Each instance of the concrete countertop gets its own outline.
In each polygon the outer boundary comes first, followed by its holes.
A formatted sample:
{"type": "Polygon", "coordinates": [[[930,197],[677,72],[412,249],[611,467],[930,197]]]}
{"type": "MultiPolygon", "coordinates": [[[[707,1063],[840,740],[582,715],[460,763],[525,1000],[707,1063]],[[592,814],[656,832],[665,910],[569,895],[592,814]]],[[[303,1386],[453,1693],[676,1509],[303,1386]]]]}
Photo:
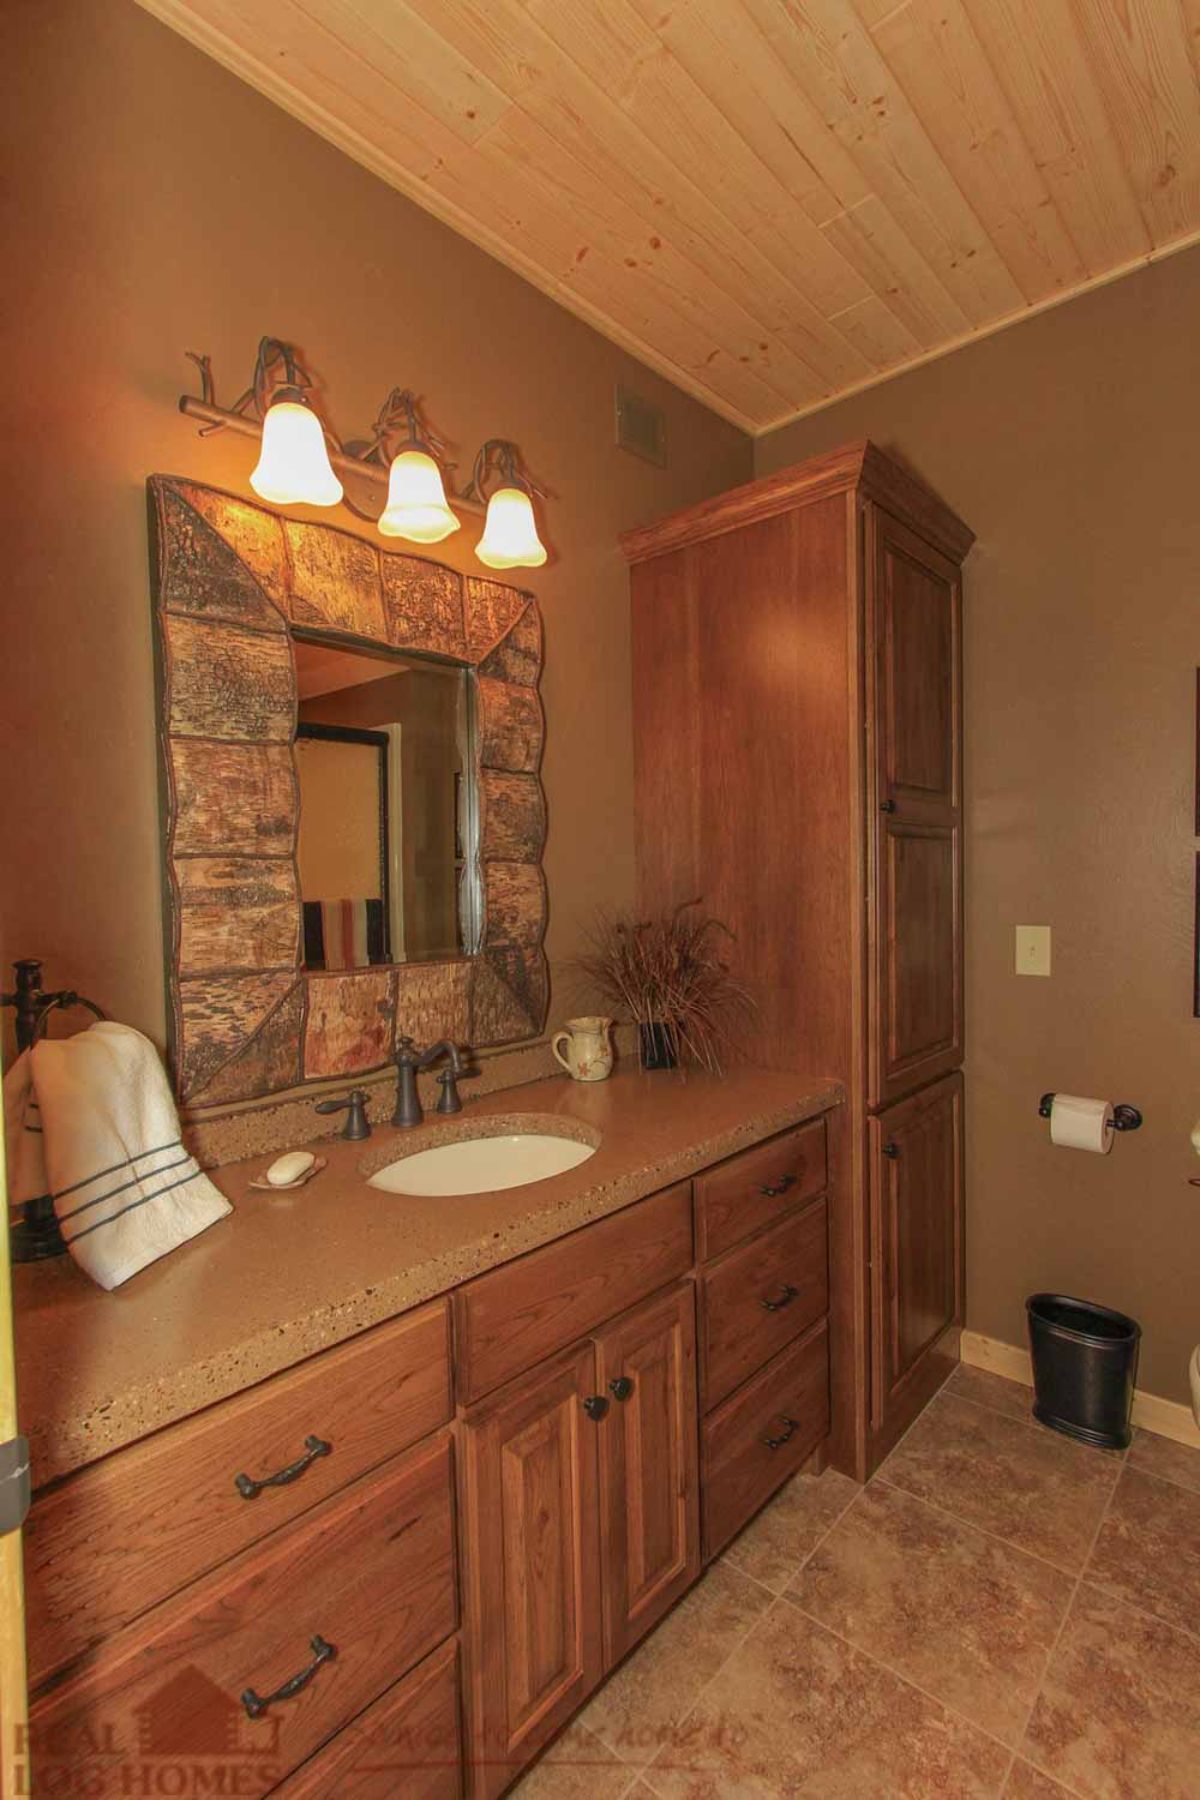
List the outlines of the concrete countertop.
{"type": "Polygon", "coordinates": [[[842,1101],[840,1085],[796,1074],[740,1069],[720,1078],[693,1072],[622,1073],[595,1085],[554,1078],[469,1101],[461,1115],[405,1132],[379,1127],[367,1143],[321,1142],[329,1166],[293,1194],[268,1194],[249,1187],[273,1158],[261,1155],[211,1172],[235,1209],[231,1216],[109,1294],[94,1285],[68,1257],[14,1269],[18,1404],[38,1486],[216,1402],[540,1245],[596,1220],[842,1101]],[[364,1177],[393,1159],[486,1124],[490,1135],[533,1114],[550,1129],[601,1145],[580,1167],[529,1186],[471,1197],[424,1199],[372,1190],[364,1177]]]}

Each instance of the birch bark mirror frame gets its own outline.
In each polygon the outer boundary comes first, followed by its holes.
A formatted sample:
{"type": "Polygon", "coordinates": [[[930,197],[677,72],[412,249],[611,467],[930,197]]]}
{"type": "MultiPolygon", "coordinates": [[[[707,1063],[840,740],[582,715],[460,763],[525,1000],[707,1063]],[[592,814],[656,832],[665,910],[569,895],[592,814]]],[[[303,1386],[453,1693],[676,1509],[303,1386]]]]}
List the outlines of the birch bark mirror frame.
{"type": "Polygon", "coordinates": [[[160,770],[169,1054],[180,1099],[196,1107],[232,1103],[385,1066],[399,1037],[452,1037],[483,1047],[534,1038],[545,1025],[549,983],[543,946],[547,907],[542,861],[547,809],[539,774],[545,725],[538,687],[542,661],[541,613],[529,592],[374,544],[336,527],[293,520],[270,509],[175,476],[152,476],[148,483],[160,770]],[[324,972],[305,969],[298,859],[298,784],[293,746],[298,704],[291,632],[354,651],[388,650],[463,670],[475,704],[466,792],[478,880],[477,953],[324,972]]]}

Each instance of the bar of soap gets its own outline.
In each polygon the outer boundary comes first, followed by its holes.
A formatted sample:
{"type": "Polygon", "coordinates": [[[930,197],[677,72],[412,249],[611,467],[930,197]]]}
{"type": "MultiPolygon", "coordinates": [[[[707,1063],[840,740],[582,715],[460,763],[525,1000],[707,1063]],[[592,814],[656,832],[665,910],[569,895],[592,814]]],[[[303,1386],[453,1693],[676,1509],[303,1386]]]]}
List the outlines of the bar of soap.
{"type": "Polygon", "coordinates": [[[294,1151],[281,1156],[266,1170],[266,1179],[272,1186],[287,1186],[299,1181],[312,1167],[316,1160],[315,1154],[308,1151],[294,1151]]]}

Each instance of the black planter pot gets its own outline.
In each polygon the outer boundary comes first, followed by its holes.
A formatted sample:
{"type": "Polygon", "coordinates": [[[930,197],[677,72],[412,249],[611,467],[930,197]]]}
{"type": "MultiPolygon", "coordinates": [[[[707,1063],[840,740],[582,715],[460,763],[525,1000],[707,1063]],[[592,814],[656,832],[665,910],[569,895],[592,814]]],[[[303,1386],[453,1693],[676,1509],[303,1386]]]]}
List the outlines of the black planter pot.
{"type": "Polygon", "coordinates": [[[672,1023],[657,1021],[639,1024],[639,1048],[641,1065],[645,1070],[672,1069],[678,1066],[678,1048],[676,1028],[672,1023]]]}

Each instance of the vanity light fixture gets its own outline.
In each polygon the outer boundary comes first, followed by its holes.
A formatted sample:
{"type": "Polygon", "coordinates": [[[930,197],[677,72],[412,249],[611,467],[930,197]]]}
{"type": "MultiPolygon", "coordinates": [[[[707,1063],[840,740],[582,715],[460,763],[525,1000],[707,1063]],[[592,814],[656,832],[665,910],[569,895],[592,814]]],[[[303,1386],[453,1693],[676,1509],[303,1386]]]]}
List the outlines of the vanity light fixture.
{"type": "Polygon", "coordinates": [[[460,528],[461,523],[447,503],[438,457],[444,457],[444,447],[427,428],[422,432],[418,427],[416,400],[411,391],[393,390],[376,426],[380,442],[390,456],[388,493],[385,507],[377,522],[381,534],[428,544],[438,543],[460,528]],[[402,418],[405,428],[405,439],[394,447],[390,438],[394,424],[402,418]]]}
{"type": "Polygon", "coordinates": [[[320,506],[336,505],[343,497],[343,487],[331,467],[322,423],[305,396],[313,384],[290,347],[266,336],[260,341],[253,382],[232,409],[241,416],[252,404],[262,421],[262,445],[259,459],[249,478],[251,487],[263,498],[280,504],[305,503],[320,506]]]}
{"type": "Polygon", "coordinates": [[[483,500],[490,485],[484,533],[476,548],[476,554],[485,565],[497,569],[543,566],[548,555],[538,536],[531,495],[537,491],[520,468],[517,447],[506,440],[493,439],[486,442],[478,454],[466,496],[483,500]]]}
{"type": "Polygon", "coordinates": [[[453,506],[487,516],[476,554],[485,565],[498,569],[543,566],[548,554],[538,535],[531,497],[544,493],[528,476],[516,445],[504,439],[487,439],[476,458],[471,482],[462,493],[446,492],[443,475],[452,469],[441,441],[425,426],[412,390],[393,389],[377,418],[370,438],[339,443],[308,397],[315,385],[292,346],[266,336],[260,341],[253,383],[229,409],[217,405],[210,358],[187,352],[200,371],[202,394],[180,396],[180,411],[203,420],[201,436],[227,427],[262,439],[262,449],[249,483],[261,497],[279,504],[303,503],[326,506],[342,501],[360,517],[375,522],[383,535],[425,544],[437,543],[461,527],[453,506]],[[388,488],[382,512],[364,510],[344,487],[335,470],[388,488]]]}

